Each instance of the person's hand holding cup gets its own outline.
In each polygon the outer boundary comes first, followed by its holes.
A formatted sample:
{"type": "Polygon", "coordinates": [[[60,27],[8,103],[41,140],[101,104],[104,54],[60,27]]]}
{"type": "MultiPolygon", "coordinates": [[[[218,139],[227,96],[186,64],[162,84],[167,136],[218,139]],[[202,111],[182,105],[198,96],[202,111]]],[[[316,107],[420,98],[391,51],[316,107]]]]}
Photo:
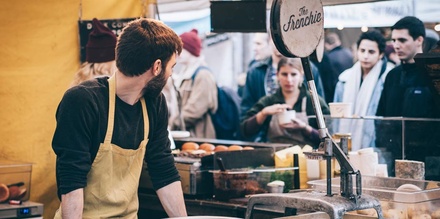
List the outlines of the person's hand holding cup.
{"type": "Polygon", "coordinates": [[[258,124],[262,124],[267,117],[270,116],[276,115],[280,113],[282,113],[291,108],[292,107],[285,103],[283,104],[275,104],[268,106],[264,108],[256,115],[257,119],[258,124]]]}
{"type": "Polygon", "coordinates": [[[264,116],[274,115],[277,114],[282,113],[291,108],[289,105],[285,104],[273,104],[273,105],[265,107],[261,112],[264,116]]]}
{"type": "Polygon", "coordinates": [[[280,126],[289,132],[304,131],[307,133],[310,133],[312,128],[305,122],[297,118],[296,117],[296,111],[294,110],[287,110],[285,111],[277,114],[278,118],[278,122],[280,126]]]}
{"type": "Polygon", "coordinates": [[[297,118],[296,117],[296,112],[293,110],[289,110],[291,111],[287,111],[279,115],[278,120],[280,121],[278,121],[281,127],[285,129],[286,131],[291,132],[306,130],[307,128],[307,123],[297,118]]]}

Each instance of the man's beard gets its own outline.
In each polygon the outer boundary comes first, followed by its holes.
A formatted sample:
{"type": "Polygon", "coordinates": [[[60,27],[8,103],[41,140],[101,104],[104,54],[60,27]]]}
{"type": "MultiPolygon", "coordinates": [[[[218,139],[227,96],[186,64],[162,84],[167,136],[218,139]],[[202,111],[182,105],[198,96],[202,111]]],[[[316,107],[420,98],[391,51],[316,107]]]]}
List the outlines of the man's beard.
{"type": "Polygon", "coordinates": [[[148,97],[156,98],[162,91],[167,82],[167,80],[165,77],[165,70],[161,71],[159,75],[150,80],[147,84],[144,89],[144,95],[148,97]]]}

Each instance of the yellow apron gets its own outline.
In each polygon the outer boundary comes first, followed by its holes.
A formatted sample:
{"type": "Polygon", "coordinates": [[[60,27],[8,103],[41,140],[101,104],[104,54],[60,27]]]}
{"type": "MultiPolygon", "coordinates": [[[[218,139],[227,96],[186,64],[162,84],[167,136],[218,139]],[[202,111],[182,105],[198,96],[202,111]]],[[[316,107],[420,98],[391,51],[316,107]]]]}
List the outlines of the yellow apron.
{"type": "MultiPolygon", "coordinates": [[[[137,218],[138,205],[138,188],[140,175],[142,168],[147,142],[148,144],[149,122],[145,101],[142,97],[141,100],[144,122],[144,139],[140,144],[139,148],[135,150],[125,149],[111,143],[114,123],[115,99],[115,79],[114,76],[109,79],[109,110],[108,125],[104,143],[101,143],[98,151],[87,177],[87,185],[84,189],[84,201],[83,218],[137,218]]],[[[61,218],[61,206],[56,213],[55,218],[61,218]]]]}

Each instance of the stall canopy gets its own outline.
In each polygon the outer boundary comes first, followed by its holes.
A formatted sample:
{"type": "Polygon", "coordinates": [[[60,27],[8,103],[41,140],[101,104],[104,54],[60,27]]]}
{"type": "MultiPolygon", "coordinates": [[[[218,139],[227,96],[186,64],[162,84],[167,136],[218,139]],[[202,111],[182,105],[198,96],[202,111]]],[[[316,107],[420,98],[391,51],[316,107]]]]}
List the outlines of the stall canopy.
{"type": "MultiPolygon", "coordinates": [[[[210,6],[210,1],[222,1],[220,0],[157,0],[161,12],[166,13],[181,11],[186,11],[197,10],[207,8],[210,6]]],[[[349,4],[362,3],[373,2],[390,1],[388,0],[322,0],[323,6],[338,5],[349,4]]],[[[269,9],[271,4],[272,0],[266,0],[269,9]]]]}
{"type": "Polygon", "coordinates": [[[325,28],[345,28],[360,27],[364,26],[369,27],[380,27],[391,26],[401,18],[408,15],[414,15],[414,11],[413,2],[410,0],[401,0],[397,1],[390,1],[370,3],[345,5],[329,6],[324,7],[324,14],[325,28]]]}
{"type": "MultiPolygon", "coordinates": [[[[426,22],[440,22],[440,16],[437,15],[440,10],[440,1],[438,0],[340,0],[322,0],[324,7],[324,28],[349,27],[376,27],[391,26],[399,19],[405,16],[415,16],[426,22]]],[[[195,26],[193,22],[197,22],[196,26],[203,31],[210,31],[210,0],[158,0],[158,10],[160,19],[169,24],[179,32],[179,28],[184,29],[188,29],[188,25],[195,26]]],[[[270,0],[267,0],[268,8],[270,8],[270,0]]]]}
{"type": "Polygon", "coordinates": [[[435,23],[440,21],[439,13],[440,9],[440,1],[436,0],[395,0],[391,1],[387,1],[361,4],[340,5],[334,6],[328,6],[324,7],[325,25],[326,28],[344,27],[360,27],[364,26],[369,27],[380,27],[391,26],[401,18],[405,16],[416,16],[424,22],[431,22],[435,23]]]}

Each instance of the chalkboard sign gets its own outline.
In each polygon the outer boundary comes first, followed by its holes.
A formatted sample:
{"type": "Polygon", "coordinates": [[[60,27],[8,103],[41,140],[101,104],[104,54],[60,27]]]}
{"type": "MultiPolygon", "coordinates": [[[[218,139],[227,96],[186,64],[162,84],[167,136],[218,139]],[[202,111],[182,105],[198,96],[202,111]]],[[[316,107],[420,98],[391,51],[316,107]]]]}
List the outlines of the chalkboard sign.
{"type": "MultiPolygon", "coordinates": [[[[86,59],[86,45],[88,41],[88,38],[89,34],[92,30],[92,20],[82,20],[78,21],[79,28],[80,42],[80,61],[85,63],[86,59]]],[[[106,26],[116,34],[116,36],[119,36],[122,31],[123,28],[131,21],[136,19],[138,18],[126,18],[122,19],[114,19],[100,20],[100,22],[104,24],[106,26]]]]}

